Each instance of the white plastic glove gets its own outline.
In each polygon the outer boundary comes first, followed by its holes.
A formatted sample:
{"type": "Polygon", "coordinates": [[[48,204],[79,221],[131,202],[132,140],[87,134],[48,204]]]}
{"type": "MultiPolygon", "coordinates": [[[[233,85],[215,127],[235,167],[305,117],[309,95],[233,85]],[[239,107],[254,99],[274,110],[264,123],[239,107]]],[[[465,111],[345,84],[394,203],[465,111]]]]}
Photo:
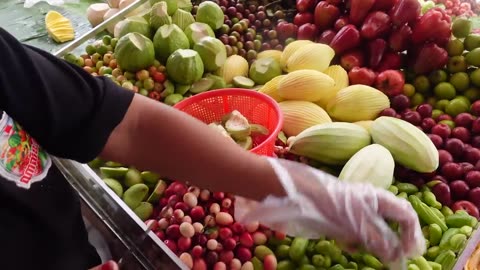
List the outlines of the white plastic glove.
{"type": "Polygon", "coordinates": [[[408,201],[397,198],[388,191],[374,187],[368,184],[347,183],[339,181],[333,176],[303,164],[282,159],[268,158],[288,196],[283,198],[269,196],[261,203],[237,197],[235,208],[235,216],[238,221],[244,223],[257,221],[275,230],[282,231],[289,235],[315,239],[321,236],[326,236],[335,240],[345,247],[362,247],[376,255],[385,262],[399,262],[408,257],[421,256],[426,249],[418,217],[408,201]],[[398,234],[392,231],[385,220],[394,221],[399,223],[401,230],[400,239],[398,234]]]}

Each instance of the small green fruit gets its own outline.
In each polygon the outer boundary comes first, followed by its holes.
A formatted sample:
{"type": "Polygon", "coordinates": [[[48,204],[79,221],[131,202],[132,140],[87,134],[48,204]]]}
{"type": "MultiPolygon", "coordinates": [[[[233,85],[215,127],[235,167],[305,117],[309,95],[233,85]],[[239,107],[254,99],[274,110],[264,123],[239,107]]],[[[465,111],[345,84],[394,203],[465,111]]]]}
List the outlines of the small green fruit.
{"type": "Polygon", "coordinates": [[[472,21],[466,18],[456,18],[453,23],[452,26],[452,31],[453,35],[457,38],[463,38],[467,37],[470,33],[472,29],[472,21]]]}
{"type": "Polygon", "coordinates": [[[471,102],[473,102],[480,99],[480,89],[474,87],[472,87],[468,89],[462,94],[471,102]]]}
{"type": "Polygon", "coordinates": [[[464,51],[464,45],[462,41],[458,39],[451,39],[447,45],[447,51],[449,56],[457,56],[462,55],[462,54],[464,51]]]}
{"type": "Polygon", "coordinates": [[[430,82],[433,84],[431,85],[436,85],[442,82],[443,82],[447,81],[448,77],[448,75],[445,70],[434,70],[429,76],[430,82]]]}
{"type": "Polygon", "coordinates": [[[463,113],[468,111],[469,107],[465,102],[463,99],[460,99],[456,98],[452,100],[451,100],[448,105],[447,105],[445,110],[447,114],[453,117],[457,116],[458,114],[463,113]]]}
{"type": "Polygon", "coordinates": [[[471,34],[467,36],[464,41],[464,45],[466,50],[471,51],[475,49],[476,48],[480,47],[480,35],[478,34],[471,34]]]}
{"type": "Polygon", "coordinates": [[[432,117],[433,119],[437,119],[438,117],[444,113],[443,111],[438,109],[434,109],[432,112],[432,117]]]}
{"type": "Polygon", "coordinates": [[[410,98],[411,100],[411,105],[413,106],[417,106],[423,103],[424,102],[424,98],[422,94],[418,93],[416,93],[410,98]]]}
{"type": "Polygon", "coordinates": [[[448,62],[447,68],[450,72],[451,73],[463,72],[466,71],[468,66],[464,56],[454,56],[450,58],[448,62]]]}
{"type": "Polygon", "coordinates": [[[136,169],[133,168],[129,169],[125,176],[125,185],[128,187],[130,187],[136,184],[143,183],[140,172],[136,169]]]}
{"type": "Polygon", "coordinates": [[[450,83],[454,86],[457,91],[461,91],[462,92],[469,88],[470,83],[470,79],[468,74],[465,72],[459,72],[454,74],[453,74],[450,79],[450,83]]]}
{"type": "Polygon", "coordinates": [[[478,69],[474,71],[470,74],[470,79],[473,84],[478,87],[480,87],[480,69],[478,69]]]}
{"type": "Polygon", "coordinates": [[[442,100],[438,100],[435,105],[434,108],[438,110],[443,110],[441,111],[445,110],[445,109],[449,102],[449,100],[445,99],[440,99],[442,100]]]}
{"type": "Polygon", "coordinates": [[[123,195],[123,199],[126,205],[130,207],[132,210],[138,207],[140,204],[144,199],[148,193],[149,189],[145,184],[135,184],[126,190],[123,195]]]}
{"type": "Polygon", "coordinates": [[[476,48],[467,53],[465,58],[468,64],[478,67],[480,66],[480,48],[476,48]]]}
{"type": "Polygon", "coordinates": [[[430,89],[430,82],[428,78],[426,76],[422,75],[421,76],[417,76],[414,81],[414,85],[416,92],[423,93],[428,93],[430,89]]]}
{"type": "Polygon", "coordinates": [[[116,180],[111,178],[105,178],[103,180],[109,188],[117,194],[117,196],[122,197],[123,193],[123,188],[121,184],[116,180]]]}
{"type": "Polygon", "coordinates": [[[451,84],[447,82],[443,82],[439,84],[434,88],[434,90],[435,94],[438,98],[451,100],[452,99],[456,96],[456,91],[452,84],[451,84]]]}
{"type": "Polygon", "coordinates": [[[147,220],[152,215],[153,211],[153,206],[151,203],[147,202],[142,202],[133,210],[136,215],[143,221],[147,220]]]}

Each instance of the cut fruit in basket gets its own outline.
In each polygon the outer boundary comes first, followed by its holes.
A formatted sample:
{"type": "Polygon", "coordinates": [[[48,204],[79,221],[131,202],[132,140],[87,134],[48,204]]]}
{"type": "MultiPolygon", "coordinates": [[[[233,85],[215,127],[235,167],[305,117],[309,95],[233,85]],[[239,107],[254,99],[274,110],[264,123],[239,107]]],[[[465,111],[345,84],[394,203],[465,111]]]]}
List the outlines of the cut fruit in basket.
{"type": "Polygon", "coordinates": [[[74,39],[75,35],[73,27],[70,21],[58,12],[54,11],[49,11],[46,16],[45,19],[46,28],[49,36],[56,42],[61,43],[69,41],[74,39]]]}

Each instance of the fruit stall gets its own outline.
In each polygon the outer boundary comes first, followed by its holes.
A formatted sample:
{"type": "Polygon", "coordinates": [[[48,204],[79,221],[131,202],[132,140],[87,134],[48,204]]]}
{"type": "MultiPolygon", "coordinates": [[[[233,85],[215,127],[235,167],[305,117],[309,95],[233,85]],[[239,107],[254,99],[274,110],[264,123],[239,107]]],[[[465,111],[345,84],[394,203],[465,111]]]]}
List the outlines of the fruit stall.
{"type": "MultiPolygon", "coordinates": [[[[409,259],[405,268],[412,270],[478,269],[480,260],[478,222],[480,215],[480,37],[479,3],[475,1],[445,0],[300,0],[292,1],[228,0],[206,1],[176,0],[109,0],[88,5],[86,16],[91,26],[80,34],[66,13],[51,11],[46,14],[44,26],[53,42],[65,45],[54,54],[96,76],[105,76],[124,88],[192,114],[248,151],[298,161],[328,172],[342,181],[361,181],[387,190],[411,203],[419,217],[427,247],[424,255],[409,259]],[[242,88],[229,93],[246,97],[262,96],[262,109],[278,110],[276,126],[252,114],[258,107],[239,106],[212,117],[203,119],[190,107],[195,106],[209,110],[222,101],[200,103],[207,98],[213,98],[225,88],[242,88]]],[[[206,190],[112,161],[96,159],[86,165],[55,158],[56,163],[82,198],[104,233],[123,247],[112,251],[113,258],[132,262],[123,264],[124,269],[353,269],[357,270],[388,269],[376,256],[362,252],[352,254],[344,251],[330,238],[308,239],[289,236],[258,223],[240,224],[234,218],[235,197],[231,194],[206,190]]],[[[391,229],[398,230],[398,225],[391,223],[391,229]]]]}

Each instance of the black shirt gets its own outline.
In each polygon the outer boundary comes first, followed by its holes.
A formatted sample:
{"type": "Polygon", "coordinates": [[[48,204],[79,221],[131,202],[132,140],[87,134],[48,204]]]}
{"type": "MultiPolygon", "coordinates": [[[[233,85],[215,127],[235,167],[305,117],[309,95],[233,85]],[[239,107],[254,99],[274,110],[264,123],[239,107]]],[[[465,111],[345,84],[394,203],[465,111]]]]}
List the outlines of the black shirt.
{"type": "Polygon", "coordinates": [[[130,104],[134,94],[116,85],[106,78],[94,78],[82,69],[55,57],[44,51],[22,44],[0,27],[0,110],[6,113],[0,122],[0,269],[5,270],[40,269],[53,270],[60,269],[65,270],[87,269],[101,263],[98,256],[88,241],[84,224],[81,215],[78,196],[51,162],[48,154],[81,162],[90,161],[100,153],[112,131],[123,118],[130,104]]]}

